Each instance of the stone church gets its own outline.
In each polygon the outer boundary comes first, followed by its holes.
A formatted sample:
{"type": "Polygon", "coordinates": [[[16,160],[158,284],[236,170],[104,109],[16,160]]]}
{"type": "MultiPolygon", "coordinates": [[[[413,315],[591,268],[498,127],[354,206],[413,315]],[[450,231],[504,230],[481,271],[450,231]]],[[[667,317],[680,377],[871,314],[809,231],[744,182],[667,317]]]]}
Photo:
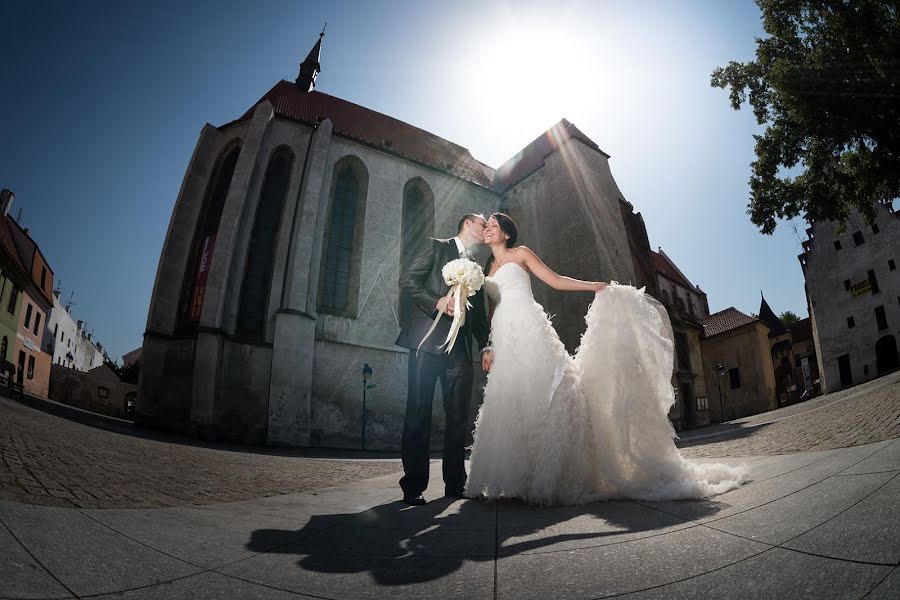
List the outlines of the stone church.
{"type": "MultiPolygon", "coordinates": [[[[313,89],[320,70],[321,35],[292,82],[281,80],[242,116],[226,124],[202,128],[175,204],[161,254],[148,315],[135,420],[140,424],[187,433],[199,438],[271,445],[398,448],[406,400],[407,350],[393,344],[399,331],[399,269],[429,236],[453,237],[458,219],[465,213],[507,212],[519,222],[521,243],[530,246],[556,271],[576,278],[629,281],[654,293],[656,285],[644,220],[625,200],[611,174],[608,155],[573,124],[563,119],[496,170],[474,158],[467,149],[402,121],[313,89]],[[363,385],[364,367],[372,370],[363,385]]],[[[591,294],[554,292],[535,280],[535,291],[570,351],[577,348],[591,294]]],[[[478,366],[470,418],[476,415],[485,377],[478,366]]],[[[436,401],[433,443],[440,448],[444,415],[436,401]]]]}

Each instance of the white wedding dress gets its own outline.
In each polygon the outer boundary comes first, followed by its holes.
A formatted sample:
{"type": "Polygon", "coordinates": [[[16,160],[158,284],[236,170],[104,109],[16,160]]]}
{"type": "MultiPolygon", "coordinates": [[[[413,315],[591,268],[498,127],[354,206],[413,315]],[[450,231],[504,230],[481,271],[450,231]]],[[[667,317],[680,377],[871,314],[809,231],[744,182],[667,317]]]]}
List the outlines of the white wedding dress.
{"type": "Polygon", "coordinates": [[[490,331],[495,355],[476,424],[466,491],[467,497],[516,498],[541,505],[578,504],[612,498],[656,500],[709,497],[739,486],[745,470],[721,464],[697,464],[683,458],[673,442],[674,431],[666,415],[674,402],[671,378],[674,364],[672,331],[665,309],[641,289],[613,283],[596,296],[586,315],[587,328],[574,358],[568,354],[541,305],[533,297],[529,273],[510,261],[485,280],[484,288],[494,308],[490,331]]]}

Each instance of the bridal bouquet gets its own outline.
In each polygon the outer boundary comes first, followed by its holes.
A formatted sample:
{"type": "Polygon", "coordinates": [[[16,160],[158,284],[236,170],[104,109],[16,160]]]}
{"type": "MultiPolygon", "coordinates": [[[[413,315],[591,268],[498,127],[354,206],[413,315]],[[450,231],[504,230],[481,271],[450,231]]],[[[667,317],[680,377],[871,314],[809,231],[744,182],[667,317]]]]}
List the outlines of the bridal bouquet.
{"type": "MultiPolygon", "coordinates": [[[[442,273],[445,283],[451,287],[446,298],[453,298],[454,304],[454,315],[450,330],[441,348],[446,347],[445,352],[449,354],[456,340],[459,331],[465,322],[466,310],[472,308],[467,298],[474,295],[483,286],[484,278],[482,270],[474,261],[464,258],[449,261],[442,269],[442,273]]],[[[440,312],[431,327],[418,346],[417,352],[434,330],[441,317],[440,312]]]]}

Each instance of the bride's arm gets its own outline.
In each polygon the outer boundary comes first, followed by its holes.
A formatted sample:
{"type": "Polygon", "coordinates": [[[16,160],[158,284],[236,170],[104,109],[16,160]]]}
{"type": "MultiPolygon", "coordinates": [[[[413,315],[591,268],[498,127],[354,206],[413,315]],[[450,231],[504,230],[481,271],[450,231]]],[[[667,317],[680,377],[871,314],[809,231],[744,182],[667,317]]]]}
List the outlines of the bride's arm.
{"type": "Polygon", "coordinates": [[[608,285],[604,282],[593,282],[580,280],[565,276],[560,275],[547,266],[535,253],[525,246],[521,246],[516,249],[523,258],[524,263],[531,272],[539,279],[554,289],[565,291],[601,291],[608,285]]]}

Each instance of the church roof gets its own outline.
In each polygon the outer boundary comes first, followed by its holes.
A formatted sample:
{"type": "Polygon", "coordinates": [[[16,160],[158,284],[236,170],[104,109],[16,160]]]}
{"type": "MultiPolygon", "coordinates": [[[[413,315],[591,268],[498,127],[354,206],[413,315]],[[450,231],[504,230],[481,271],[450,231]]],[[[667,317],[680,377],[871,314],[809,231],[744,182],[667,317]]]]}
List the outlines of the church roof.
{"type": "Polygon", "coordinates": [[[257,105],[267,100],[273,104],[275,115],[313,125],[326,118],[331,120],[335,134],[434,168],[487,188],[493,189],[494,169],[476,160],[467,149],[429,132],[394,118],[345,100],[316,91],[306,92],[293,83],[283,80],[278,83],[234,123],[248,119],[257,105]]]}
{"type": "Polygon", "coordinates": [[[497,169],[494,184],[496,190],[501,192],[510,188],[541,167],[548,156],[557,150],[566,141],[570,139],[576,139],[608,158],[608,154],[604,153],[597,144],[566,119],[561,119],[558,123],[539,136],[516,155],[497,169]]]}
{"type": "Polygon", "coordinates": [[[734,330],[744,326],[758,321],[758,319],[745,314],[733,307],[728,308],[710,315],[701,320],[704,332],[704,337],[707,338],[734,330]]]}
{"type": "Polygon", "coordinates": [[[761,303],[759,311],[759,318],[769,329],[769,337],[775,337],[786,334],[788,333],[788,329],[769,306],[765,299],[761,295],[761,303]]]}
{"type": "Polygon", "coordinates": [[[684,287],[693,291],[695,288],[683,275],[670,259],[666,255],[651,250],[651,255],[653,266],[656,272],[661,274],[667,278],[684,287]]]}

